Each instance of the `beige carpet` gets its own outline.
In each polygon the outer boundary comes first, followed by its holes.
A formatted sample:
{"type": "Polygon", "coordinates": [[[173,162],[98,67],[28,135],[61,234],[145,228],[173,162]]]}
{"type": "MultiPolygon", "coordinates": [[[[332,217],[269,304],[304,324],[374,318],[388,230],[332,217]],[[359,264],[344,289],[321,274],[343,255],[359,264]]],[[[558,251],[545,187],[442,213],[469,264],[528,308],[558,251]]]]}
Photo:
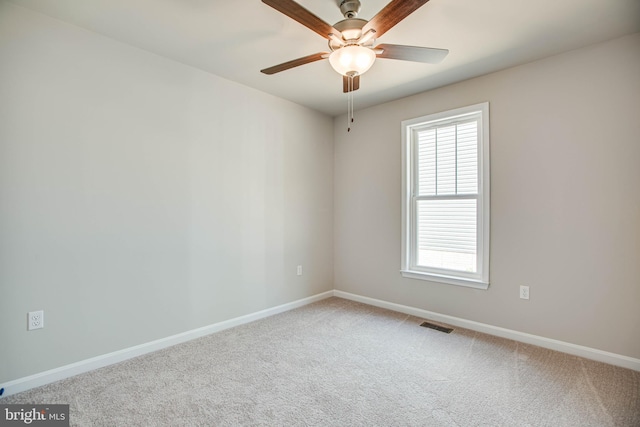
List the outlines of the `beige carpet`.
{"type": "Polygon", "coordinates": [[[447,334],[418,326],[421,319],[337,298],[332,298],[311,305],[42,387],[4,398],[1,403],[70,403],[71,425],[88,426],[224,426],[249,425],[295,426],[640,426],[640,373],[463,329],[447,334]]]}

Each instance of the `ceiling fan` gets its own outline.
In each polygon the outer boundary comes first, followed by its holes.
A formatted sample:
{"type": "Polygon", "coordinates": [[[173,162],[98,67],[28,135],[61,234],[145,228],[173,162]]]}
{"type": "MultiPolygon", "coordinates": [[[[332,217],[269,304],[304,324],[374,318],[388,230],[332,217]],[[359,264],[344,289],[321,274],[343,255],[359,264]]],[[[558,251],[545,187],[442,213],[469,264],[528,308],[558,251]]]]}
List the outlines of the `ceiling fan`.
{"type": "Polygon", "coordinates": [[[441,49],[391,44],[376,44],[376,38],[381,36],[430,0],[392,0],[376,15],[369,21],[357,17],[361,7],[360,0],[340,0],[338,5],[345,19],[338,22],[332,26],[313,14],[293,0],[262,0],[263,2],[322,36],[327,38],[330,52],[321,52],[296,59],[261,70],[264,74],[273,74],[306,64],[327,58],[334,69],[343,76],[343,92],[351,92],[359,89],[361,75],[372,66],[376,58],[394,59],[435,64],[441,62],[450,51],[441,49]]]}

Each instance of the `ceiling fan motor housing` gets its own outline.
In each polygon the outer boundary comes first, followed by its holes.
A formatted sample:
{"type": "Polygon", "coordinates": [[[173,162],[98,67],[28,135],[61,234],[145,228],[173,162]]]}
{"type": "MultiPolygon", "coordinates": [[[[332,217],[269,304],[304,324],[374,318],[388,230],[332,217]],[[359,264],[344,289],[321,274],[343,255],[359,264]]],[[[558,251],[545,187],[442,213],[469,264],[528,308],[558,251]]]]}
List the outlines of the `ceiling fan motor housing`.
{"type": "MultiPolygon", "coordinates": [[[[334,28],[341,32],[343,38],[347,45],[351,44],[355,44],[362,35],[362,28],[366,25],[368,21],[358,18],[348,18],[334,24],[334,28]]],[[[332,51],[338,49],[343,46],[333,40],[329,39],[329,46],[332,51]]],[[[361,45],[369,47],[373,44],[374,40],[373,39],[361,45]]]]}
{"type": "Polygon", "coordinates": [[[361,7],[361,4],[359,0],[341,0],[339,3],[339,7],[342,13],[345,18],[355,18],[359,12],[361,7]]]}

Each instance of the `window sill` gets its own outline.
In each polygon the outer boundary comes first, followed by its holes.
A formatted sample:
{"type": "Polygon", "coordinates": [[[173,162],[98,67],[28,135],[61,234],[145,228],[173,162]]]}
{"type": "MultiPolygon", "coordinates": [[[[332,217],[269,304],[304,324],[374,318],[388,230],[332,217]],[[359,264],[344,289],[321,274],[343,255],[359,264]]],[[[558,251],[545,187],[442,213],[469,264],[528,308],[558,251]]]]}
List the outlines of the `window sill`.
{"type": "Polygon", "coordinates": [[[401,275],[406,278],[410,278],[415,279],[462,286],[485,290],[489,288],[489,283],[481,281],[456,277],[435,274],[408,270],[401,270],[401,275]]]}

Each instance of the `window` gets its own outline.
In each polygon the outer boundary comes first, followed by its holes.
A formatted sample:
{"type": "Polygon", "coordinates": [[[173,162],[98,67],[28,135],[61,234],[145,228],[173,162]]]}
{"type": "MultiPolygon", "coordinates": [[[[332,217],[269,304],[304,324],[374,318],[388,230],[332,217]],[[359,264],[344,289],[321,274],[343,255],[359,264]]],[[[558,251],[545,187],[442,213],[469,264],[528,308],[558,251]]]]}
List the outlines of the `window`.
{"type": "Polygon", "coordinates": [[[413,119],[402,122],[403,156],[403,192],[402,221],[403,233],[401,274],[407,277],[486,289],[489,284],[489,118],[488,103],[484,103],[413,119]]]}

